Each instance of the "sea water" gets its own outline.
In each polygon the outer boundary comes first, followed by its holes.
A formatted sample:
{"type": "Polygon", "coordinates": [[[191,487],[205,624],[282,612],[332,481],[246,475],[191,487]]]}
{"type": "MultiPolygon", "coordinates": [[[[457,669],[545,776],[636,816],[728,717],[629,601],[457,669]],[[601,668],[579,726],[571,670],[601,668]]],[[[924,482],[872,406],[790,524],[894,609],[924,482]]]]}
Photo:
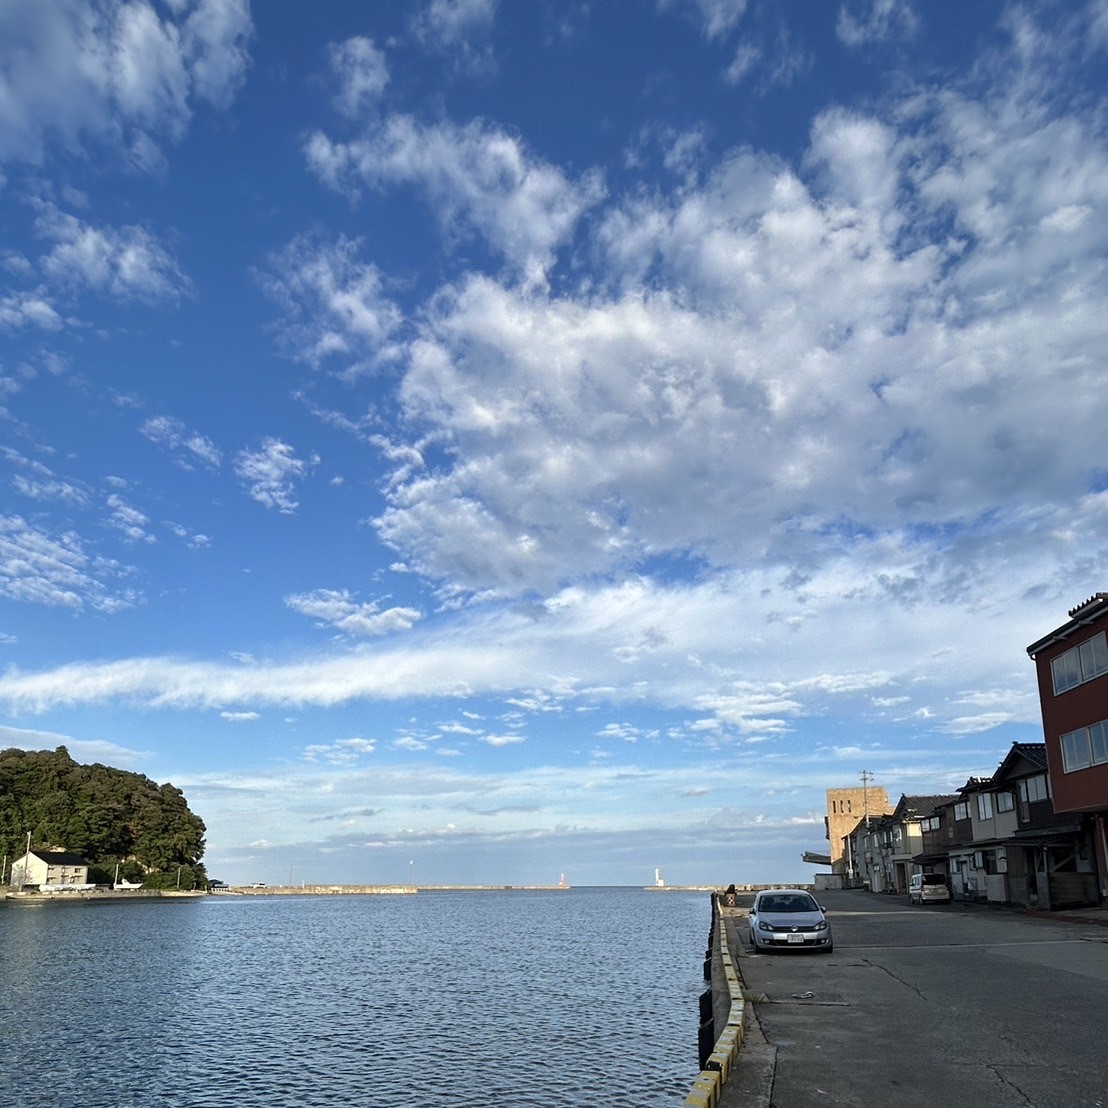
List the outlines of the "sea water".
{"type": "Polygon", "coordinates": [[[259,1108],[436,1108],[560,1108],[565,1105],[658,1108],[682,1103],[697,1072],[697,1020],[711,910],[708,894],[615,889],[420,892],[401,896],[211,896],[194,900],[141,900],[0,907],[0,1104],[14,1108],[161,1106],[259,1108]]]}

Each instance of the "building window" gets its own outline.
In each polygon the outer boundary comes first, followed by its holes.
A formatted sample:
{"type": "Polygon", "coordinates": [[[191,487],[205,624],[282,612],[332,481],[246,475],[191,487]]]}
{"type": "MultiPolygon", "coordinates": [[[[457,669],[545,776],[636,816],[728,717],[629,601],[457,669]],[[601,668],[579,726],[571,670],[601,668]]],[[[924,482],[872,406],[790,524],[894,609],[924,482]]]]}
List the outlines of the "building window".
{"type": "Polygon", "coordinates": [[[1061,735],[1061,744],[1064,772],[1071,772],[1091,766],[1108,762],[1108,721],[1100,721],[1089,726],[1061,735]]]}
{"type": "Polygon", "coordinates": [[[977,802],[978,818],[982,820],[991,819],[993,815],[992,800],[991,794],[983,793],[977,796],[977,802]]]}
{"type": "Polygon", "coordinates": [[[970,818],[969,807],[968,802],[959,802],[954,804],[954,816],[955,820],[964,820],[970,818]]]}
{"type": "Polygon", "coordinates": [[[925,832],[935,831],[940,829],[940,819],[936,815],[925,819],[921,821],[921,830],[925,832]]]}
{"type": "Polygon", "coordinates": [[[1019,784],[1020,799],[1026,803],[1040,802],[1048,799],[1048,792],[1046,775],[1038,775],[1033,777],[1022,779],[1019,784]]]}
{"type": "Polygon", "coordinates": [[[1013,811],[1015,806],[1014,795],[1010,792],[1005,791],[996,793],[996,809],[998,813],[1013,811]]]}
{"type": "Polygon", "coordinates": [[[1108,639],[1105,632],[1100,632],[1087,641],[1065,652],[1052,660],[1051,665],[1054,693],[1057,695],[1094,678],[1108,672],[1108,639]]]}

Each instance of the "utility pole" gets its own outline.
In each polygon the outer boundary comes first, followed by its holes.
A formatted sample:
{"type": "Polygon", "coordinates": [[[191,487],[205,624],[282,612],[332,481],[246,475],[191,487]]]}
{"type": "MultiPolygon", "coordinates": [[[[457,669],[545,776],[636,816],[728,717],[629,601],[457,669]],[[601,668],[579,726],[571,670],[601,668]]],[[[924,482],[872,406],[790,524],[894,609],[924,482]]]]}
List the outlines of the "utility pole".
{"type": "Polygon", "coordinates": [[[27,842],[23,865],[20,877],[20,886],[19,891],[22,892],[26,883],[26,878],[29,865],[29,858],[31,846],[31,831],[27,831],[27,842]]]}
{"type": "Polygon", "coordinates": [[[861,777],[863,788],[863,809],[865,824],[865,841],[863,863],[869,885],[872,891],[873,885],[870,862],[872,854],[870,840],[870,821],[868,809],[868,781],[873,777],[868,771],[862,770],[861,777]]]}

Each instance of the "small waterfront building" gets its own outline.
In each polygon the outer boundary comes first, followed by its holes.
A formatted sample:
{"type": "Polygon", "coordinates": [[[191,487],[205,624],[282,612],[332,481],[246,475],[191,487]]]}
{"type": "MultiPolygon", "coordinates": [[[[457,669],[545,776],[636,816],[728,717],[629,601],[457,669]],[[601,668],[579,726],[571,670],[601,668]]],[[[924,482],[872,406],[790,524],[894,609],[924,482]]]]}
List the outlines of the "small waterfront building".
{"type": "Polygon", "coordinates": [[[65,851],[37,850],[25,854],[13,862],[10,877],[10,885],[14,888],[33,886],[41,888],[53,888],[86,887],[88,883],[88,863],[79,855],[65,851]]]}

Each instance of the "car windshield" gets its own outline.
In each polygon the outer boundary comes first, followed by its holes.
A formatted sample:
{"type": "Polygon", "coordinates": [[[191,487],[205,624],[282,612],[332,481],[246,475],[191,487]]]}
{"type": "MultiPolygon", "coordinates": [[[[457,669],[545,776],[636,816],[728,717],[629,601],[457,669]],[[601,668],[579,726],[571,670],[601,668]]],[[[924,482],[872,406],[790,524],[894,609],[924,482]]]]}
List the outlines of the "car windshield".
{"type": "Polygon", "coordinates": [[[760,902],[760,910],[764,912],[781,913],[810,912],[819,911],[818,906],[812,898],[804,895],[790,894],[792,895],[775,895],[762,898],[760,902]]]}

